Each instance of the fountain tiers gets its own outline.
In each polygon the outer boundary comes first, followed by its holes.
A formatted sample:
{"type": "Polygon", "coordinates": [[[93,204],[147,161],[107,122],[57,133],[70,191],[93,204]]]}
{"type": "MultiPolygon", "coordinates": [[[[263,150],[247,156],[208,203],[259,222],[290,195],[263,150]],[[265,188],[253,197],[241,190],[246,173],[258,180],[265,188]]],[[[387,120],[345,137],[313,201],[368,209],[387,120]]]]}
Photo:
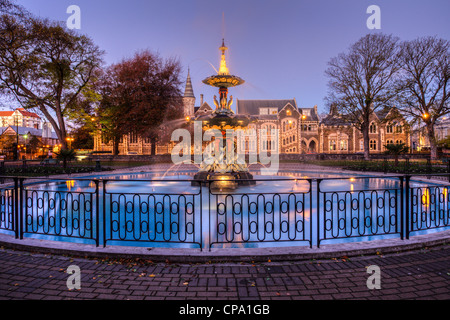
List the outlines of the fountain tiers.
{"type": "MultiPolygon", "coordinates": [[[[220,66],[218,74],[209,77],[202,81],[205,84],[219,88],[219,102],[214,95],[215,112],[208,116],[198,116],[195,120],[202,121],[202,124],[205,129],[218,129],[224,132],[224,130],[231,129],[245,128],[252,120],[250,117],[242,115],[235,115],[231,108],[233,101],[232,95],[228,100],[228,88],[243,84],[245,81],[239,77],[229,74],[229,70],[226,66],[225,52],[228,48],[225,45],[223,40],[222,45],[219,49],[222,53],[220,66]]],[[[226,158],[226,151],[222,155],[222,162],[226,164],[219,164],[217,159],[214,160],[215,163],[206,164],[205,161],[202,163],[200,171],[195,175],[191,185],[207,185],[211,183],[212,188],[217,189],[234,189],[240,185],[251,185],[255,184],[252,174],[248,172],[248,167],[244,164],[236,164],[236,158],[232,159],[231,164],[226,158]]]]}

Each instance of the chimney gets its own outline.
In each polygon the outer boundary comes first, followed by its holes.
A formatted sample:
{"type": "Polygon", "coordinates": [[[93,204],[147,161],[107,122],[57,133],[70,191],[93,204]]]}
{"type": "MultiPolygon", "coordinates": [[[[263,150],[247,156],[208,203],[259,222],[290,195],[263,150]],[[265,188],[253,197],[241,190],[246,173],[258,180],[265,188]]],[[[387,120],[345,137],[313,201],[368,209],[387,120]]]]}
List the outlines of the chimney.
{"type": "Polygon", "coordinates": [[[200,108],[203,104],[203,94],[200,94],[200,108]]]}

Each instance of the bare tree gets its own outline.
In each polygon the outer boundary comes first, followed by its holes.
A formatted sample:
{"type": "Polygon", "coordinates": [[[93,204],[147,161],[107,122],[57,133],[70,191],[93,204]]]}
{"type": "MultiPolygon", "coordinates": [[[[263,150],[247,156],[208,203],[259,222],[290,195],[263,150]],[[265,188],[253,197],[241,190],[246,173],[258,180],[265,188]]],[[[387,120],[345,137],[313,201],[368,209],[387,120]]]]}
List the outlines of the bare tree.
{"type": "Polygon", "coordinates": [[[338,112],[362,132],[364,141],[364,156],[366,160],[370,160],[369,149],[369,135],[370,117],[376,110],[386,107],[395,95],[391,85],[399,69],[398,60],[398,38],[389,35],[379,34],[368,34],[351,46],[348,53],[342,53],[330,60],[325,74],[329,79],[328,85],[329,89],[328,100],[332,103],[338,112]]]}
{"type": "Polygon", "coordinates": [[[13,1],[7,0],[0,0],[0,12],[1,14],[6,13],[12,15],[18,16],[22,16],[22,17],[29,14],[24,8],[18,5],[13,1]]]}
{"type": "Polygon", "coordinates": [[[417,123],[424,123],[431,148],[431,159],[437,159],[437,144],[434,127],[437,121],[442,117],[450,112],[450,42],[446,40],[433,37],[425,37],[416,39],[412,41],[406,41],[401,44],[401,49],[400,62],[402,66],[401,77],[397,80],[398,100],[399,100],[398,107],[405,115],[417,123]]]}

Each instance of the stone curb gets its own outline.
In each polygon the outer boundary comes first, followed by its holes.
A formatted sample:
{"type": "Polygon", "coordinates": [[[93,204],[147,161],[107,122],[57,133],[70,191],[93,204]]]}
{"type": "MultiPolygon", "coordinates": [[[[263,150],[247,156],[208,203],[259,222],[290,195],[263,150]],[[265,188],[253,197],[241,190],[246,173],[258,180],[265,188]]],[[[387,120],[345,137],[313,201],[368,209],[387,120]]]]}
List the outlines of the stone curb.
{"type": "Polygon", "coordinates": [[[414,236],[407,240],[396,239],[374,240],[370,241],[323,245],[319,248],[315,247],[311,248],[307,246],[262,248],[235,248],[203,250],[197,249],[155,248],[119,246],[97,247],[93,245],[26,238],[22,240],[16,239],[12,236],[0,234],[0,247],[33,252],[93,258],[139,259],[150,260],[154,262],[189,263],[248,262],[258,262],[295,261],[314,260],[370,255],[391,254],[423,249],[427,247],[432,247],[450,244],[450,230],[430,234],[414,236]]]}

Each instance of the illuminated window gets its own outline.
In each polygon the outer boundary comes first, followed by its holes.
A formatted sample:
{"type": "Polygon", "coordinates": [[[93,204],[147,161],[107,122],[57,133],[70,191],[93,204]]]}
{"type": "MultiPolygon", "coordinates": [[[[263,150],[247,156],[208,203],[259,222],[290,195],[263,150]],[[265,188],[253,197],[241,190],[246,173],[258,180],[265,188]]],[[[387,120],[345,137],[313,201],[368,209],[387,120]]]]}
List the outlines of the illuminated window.
{"type": "Polygon", "coordinates": [[[332,139],[334,140],[330,140],[329,143],[329,150],[332,151],[336,150],[336,140],[332,139]]]}
{"type": "Polygon", "coordinates": [[[340,143],[340,150],[347,150],[348,148],[348,140],[341,140],[340,143]]]}
{"type": "Polygon", "coordinates": [[[370,139],[369,146],[370,150],[377,150],[377,141],[372,139],[371,141],[370,139]]]}

